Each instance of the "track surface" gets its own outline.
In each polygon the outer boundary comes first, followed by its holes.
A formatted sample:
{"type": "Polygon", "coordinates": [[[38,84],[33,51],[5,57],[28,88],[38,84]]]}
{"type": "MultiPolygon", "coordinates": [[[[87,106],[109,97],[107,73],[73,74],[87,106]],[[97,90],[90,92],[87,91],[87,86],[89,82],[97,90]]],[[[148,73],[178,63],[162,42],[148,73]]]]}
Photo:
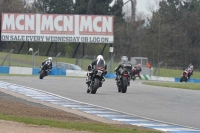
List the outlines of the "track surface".
{"type": "Polygon", "coordinates": [[[114,79],[106,79],[106,80],[102,87],[98,89],[96,94],[87,94],[86,89],[85,78],[78,78],[56,77],[46,77],[42,80],[39,79],[39,77],[15,76],[3,76],[0,80],[3,81],[16,84],[25,86],[49,92],[75,100],[92,104],[109,108],[128,113],[157,120],[191,127],[198,128],[200,129],[200,91],[188,90],[172,88],[158,87],[139,84],[143,81],[132,81],[130,87],[128,87],[127,93],[123,94],[117,92],[117,88],[114,79]]]}

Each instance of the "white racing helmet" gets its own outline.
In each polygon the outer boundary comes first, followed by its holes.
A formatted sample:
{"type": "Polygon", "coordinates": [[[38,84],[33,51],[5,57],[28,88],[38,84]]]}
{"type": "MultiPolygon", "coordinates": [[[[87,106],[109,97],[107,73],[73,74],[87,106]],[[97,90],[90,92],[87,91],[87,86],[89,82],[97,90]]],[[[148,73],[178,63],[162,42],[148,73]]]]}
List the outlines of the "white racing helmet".
{"type": "Polygon", "coordinates": [[[48,60],[52,61],[52,57],[48,57],[48,60]]]}
{"type": "Polygon", "coordinates": [[[128,61],[128,57],[126,56],[122,56],[121,59],[123,61],[128,61]]]}
{"type": "Polygon", "coordinates": [[[102,55],[98,55],[97,58],[97,60],[102,59],[100,60],[104,60],[103,56],[102,55]]]}

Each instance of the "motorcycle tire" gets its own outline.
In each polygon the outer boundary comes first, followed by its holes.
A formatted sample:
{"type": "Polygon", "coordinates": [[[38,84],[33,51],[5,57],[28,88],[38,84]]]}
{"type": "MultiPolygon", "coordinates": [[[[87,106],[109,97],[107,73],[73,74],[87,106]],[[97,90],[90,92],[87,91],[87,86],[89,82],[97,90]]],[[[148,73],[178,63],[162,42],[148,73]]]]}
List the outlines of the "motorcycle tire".
{"type": "Polygon", "coordinates": [[[43,70],[41,70],[40,75],[40,77],[38,78],[43,79],[44,75],[45,74],[43,70]]]}
{"type": "Polygon", "coordinates": [[[122,93],[126,93],[127,89],[128,83],[127,79],[125,77],[121,80],[123,80],[122,83],[122,93]]]}
{"type": "Polygon", "coordinates": [[[183,82],[184,77],[183,76],[180,78],[180,82],[183,82]]]}
{"type": "Polygon", "coordinates": [[[99,84],[100,80],[96,78],[95,78],[94,82],[92,86],[91,94],[96,94],[97,89],[99,88],[99,84]]]}
{"type": "Polygon", "coordinates": [[[117,85],[118,89],[118,92],[121,92],[121,88],[118,86],[117,85]]]}
{"type": "Polygon", "coordinates": [[[185,78],[185,82],[189,81],[188,80],[188,78],[185,78]]]}

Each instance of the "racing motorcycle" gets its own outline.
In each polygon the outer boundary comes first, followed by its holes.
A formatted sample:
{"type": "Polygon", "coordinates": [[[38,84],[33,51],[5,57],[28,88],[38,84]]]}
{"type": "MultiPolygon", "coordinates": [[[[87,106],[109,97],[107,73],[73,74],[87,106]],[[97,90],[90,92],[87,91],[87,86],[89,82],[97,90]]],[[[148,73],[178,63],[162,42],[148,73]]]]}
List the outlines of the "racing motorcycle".
{"type": "Polygon", "coordinates": [[[119,76],[118,74],[119,78],[118,76],[119,80],[120,81],[117,81],[118,92],[126,93],[127,89],[127,88],[130,84],[130,80],[131,76],[130,72],[126,70],[123,70],[119,76]]]}
{"type": "Polygon", "coordinates": [[[188,75],[190,72],[187,68],[184,72],[183,70],[182,76],[181,74],[180,82],[185,82],[183,81],[187,82],[188,80],[188,75]]]}
{"type": "Polygon", "coordinates": [[[133,70],[131,77],[133,81],[139,76],[135,75],[138,73],[136,69],[134,67],[133,69],[132,72],[133,70]]]}
{"type": "Polygon", "coordinates": [[[95,94],[98,88],[102,86],[102,79],[104,75],[105,71],[106,70],[102,67],[97,67],[91,71],[87,73],[87,76],[91,77],[90,78],[90,80],[88,84],[87,83],[88,87],[87,93],[90,93],[91,91],[91,94],[95,94]]]}
{"type": "Polygon", "coordinates": [[[42,66],[40,72],[39,71],[40,75],[39,78],[42,79],[46,76],[48,75],[50,68],[49,70],[50,65],[50,61],[46,61],[42,66]]]}

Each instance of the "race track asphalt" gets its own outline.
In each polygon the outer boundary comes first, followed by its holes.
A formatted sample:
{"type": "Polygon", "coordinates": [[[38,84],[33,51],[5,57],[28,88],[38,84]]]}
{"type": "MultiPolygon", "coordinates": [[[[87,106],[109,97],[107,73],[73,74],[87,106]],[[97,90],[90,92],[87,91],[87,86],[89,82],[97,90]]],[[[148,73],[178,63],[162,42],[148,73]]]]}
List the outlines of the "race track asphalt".
{"type": "Polygon", "coordinates": [[[131,85],[128,88],[127,93],[118,93],[116,85],[114,79],[106,79],[106,80],[102,87],[98,89],[96,94],[89,94],[85,92],[87,88],[85,82],[85,78],[79,78],[57,77],[50,76],[43,79],[43,80],[39,79],[39,76],[1,76],[0,80],[3,81],[37,89],[49,92],[65,97],[75,100],[96,105],[112,109],[131,114],[143,117],[161,121],[190,127],[199,128],[200,130],[200,91],[172,88],[160,87],[152,86],[141,84],[142,80],[131,81],[131,85]]]}

